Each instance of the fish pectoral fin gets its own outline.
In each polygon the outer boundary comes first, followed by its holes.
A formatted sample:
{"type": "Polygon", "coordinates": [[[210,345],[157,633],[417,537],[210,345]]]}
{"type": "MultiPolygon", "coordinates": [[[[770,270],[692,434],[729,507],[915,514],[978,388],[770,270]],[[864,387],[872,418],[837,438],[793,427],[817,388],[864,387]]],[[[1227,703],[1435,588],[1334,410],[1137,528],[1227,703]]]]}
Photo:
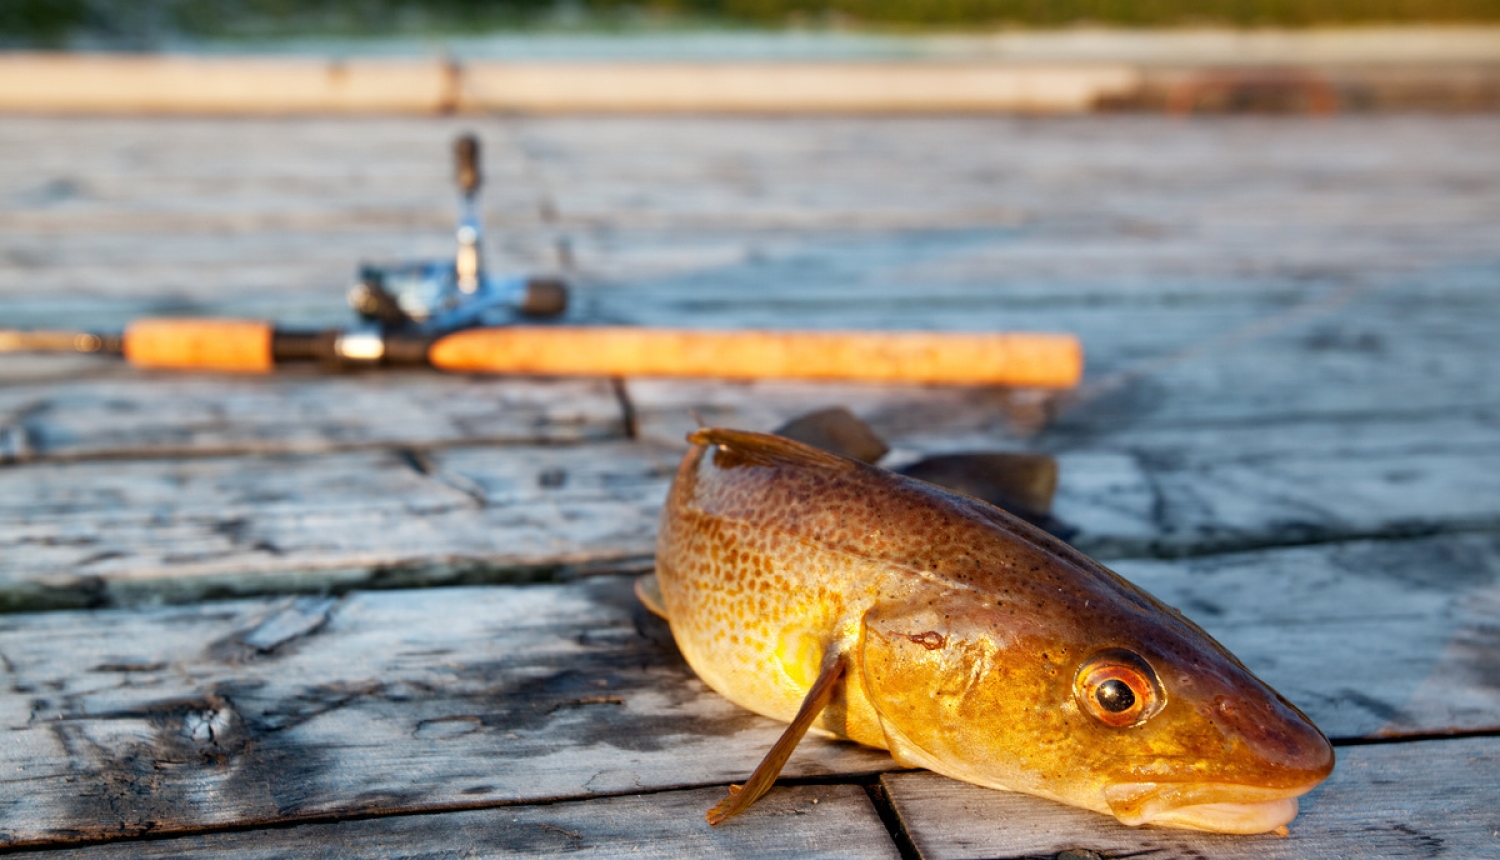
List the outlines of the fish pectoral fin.
{"type": "Polygon", "coordinates": [[[668,619],[667,611],[657,575],[653,573],[639,577],[634,583],[634,592],[642,604],[654,614],[664,619],[668,619]]]}
{"type": "Polygon", "coordinates": [[[729,796],[707,812],[706,817],[710,825],[716,825],[746,809],[769,790],[800,741],[819,715],[830,703],[837,684],[845,673],[848,658],[841,652],[826,662],[819,676],[807,694],[796,716],[743,786],[730,785],[729,796]]]}

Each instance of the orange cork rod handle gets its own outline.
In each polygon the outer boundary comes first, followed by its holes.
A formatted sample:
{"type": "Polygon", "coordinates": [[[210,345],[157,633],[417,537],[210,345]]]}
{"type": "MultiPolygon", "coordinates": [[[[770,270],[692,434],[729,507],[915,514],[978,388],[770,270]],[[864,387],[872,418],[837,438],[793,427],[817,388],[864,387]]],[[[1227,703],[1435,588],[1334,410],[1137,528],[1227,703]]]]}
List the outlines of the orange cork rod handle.
{"type": "Polygon", "coordinates": [[[449,335],[434,343],[427,356],[434,366],[453,371],[571,375],[712,377],[742,379],[779,378],[924,383],[979,384],[1064,388],[1076,385],[1083,374],[1083,350],[1072,335],[1035,333],[880,332],[860,331],[714,331],[611,327],[512,327],[475,329],[449,335]]]}
{"type": "Polygon", "coordinates": [[[274,329],[269,323],[249,320],[185,319],[146,319],[134,321],[127,326],[122,340],[126,360],[141,367],[266,373],[273,369],[272,337],[274,329]]]}

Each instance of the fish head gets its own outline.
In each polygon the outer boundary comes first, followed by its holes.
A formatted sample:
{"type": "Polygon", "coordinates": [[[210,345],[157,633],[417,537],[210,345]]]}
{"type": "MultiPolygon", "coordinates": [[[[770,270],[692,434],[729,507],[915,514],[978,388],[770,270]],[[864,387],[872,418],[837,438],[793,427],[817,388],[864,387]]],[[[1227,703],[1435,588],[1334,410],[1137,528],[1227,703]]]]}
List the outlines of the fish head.
{"type": "Polygon", "coordinates": [[[1297,799],[1328,776],[1334,764],[1333,747],[1313,723],[1192,622],[1105,570],[1104,589],[1017,591],[1000,599],[981,599],[971,592],[950,592],[872,608],[865,617],[860,652],[863,685],[897,760],[983,785],[1027,792],[1115,815],[1121,822],[1233,833],[1264,833],[1288,823],[1297,813],[1297,799]]]}

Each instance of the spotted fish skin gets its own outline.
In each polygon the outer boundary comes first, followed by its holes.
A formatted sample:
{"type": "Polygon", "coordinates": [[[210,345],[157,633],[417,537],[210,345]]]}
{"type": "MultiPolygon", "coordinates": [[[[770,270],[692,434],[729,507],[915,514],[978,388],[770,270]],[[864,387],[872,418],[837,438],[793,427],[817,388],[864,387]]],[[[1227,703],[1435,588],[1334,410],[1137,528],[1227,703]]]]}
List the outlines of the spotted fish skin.
{"type": "Polygon", "coordinates": [[[658,539],[656,580],[664,613],[688,665],[712,688],[744,708],[790,723],[820,676],[837,659],[842,673],[815,726],[834,735],[891,751],[896,760],[983,785],[1027,792],[1113,815],[1126,823],[1256,833],[1285,824],[1296,813],[1296,798],[1326,777],[1334,765],[1331,746],[1311,722],[1184,616],[1065,544],[988,504],[778,437],[724,429],[698,430],[670,490],[658,539]],[[1097,702],[1080,693],[1083,672],[1119,653],[1148,678],[1150,713],[1128,727],[1102,723],[1097,702]]]}

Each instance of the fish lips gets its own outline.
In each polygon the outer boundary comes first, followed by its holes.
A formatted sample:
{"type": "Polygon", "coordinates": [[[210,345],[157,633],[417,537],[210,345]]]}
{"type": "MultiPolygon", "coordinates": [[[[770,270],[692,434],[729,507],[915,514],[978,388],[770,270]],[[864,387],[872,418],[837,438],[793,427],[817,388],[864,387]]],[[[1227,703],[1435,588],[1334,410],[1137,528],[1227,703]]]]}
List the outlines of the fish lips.
{"type": "Polygon", "coordinates": [[[1148,824],[1184,829],[1240,834],[1266,833],[1292,821],[1299,811],[1297,798],[1316,787],[1322,779],[1299,786],[1278,788],[1226,783],[1123,783],[1104,787],[1103,796],[1111,811],[1122,823],[1133,826],[1148,824]]]}

